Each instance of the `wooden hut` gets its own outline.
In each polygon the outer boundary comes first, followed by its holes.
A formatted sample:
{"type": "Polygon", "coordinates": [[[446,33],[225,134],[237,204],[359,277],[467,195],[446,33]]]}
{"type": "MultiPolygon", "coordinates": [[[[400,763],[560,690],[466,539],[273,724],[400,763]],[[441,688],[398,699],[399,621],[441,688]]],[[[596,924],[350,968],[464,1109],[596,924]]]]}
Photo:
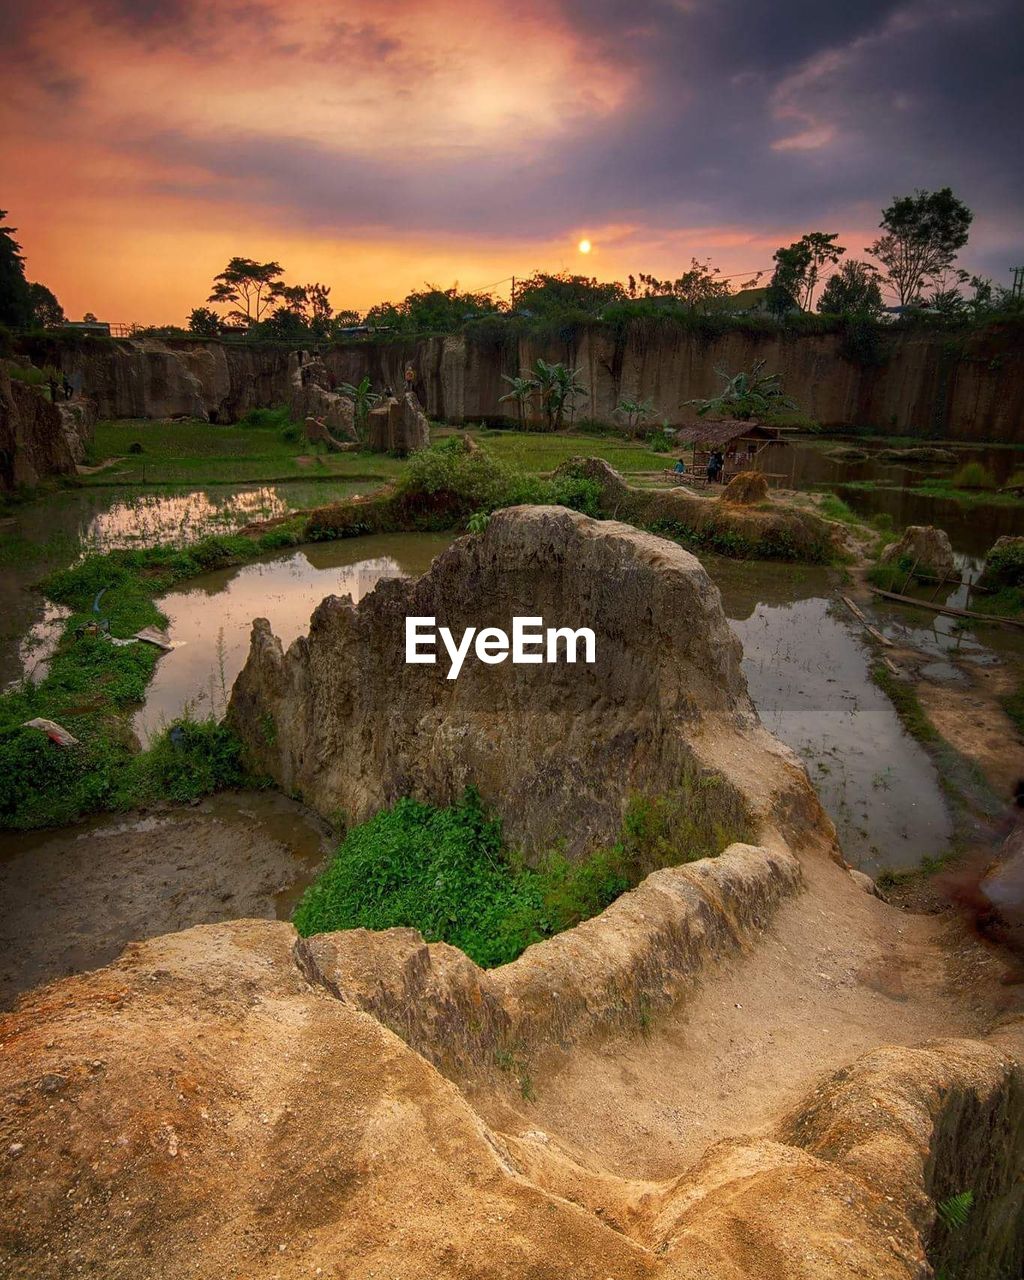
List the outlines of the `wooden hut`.
{"type": "Polygon", "coordinates": [[[706,475],[707,463],[714,451],[720,451],[725,457],[725,468],[721,478],[723,482],[739,471],[751,469],[765,470],[760,462],[755,461],[764,450],[781,440],[781,431],[756,422],[731,419],[712,422],[701,421],[695,424],[681,427],[676,431],[676,441],[683,446],[690,446],[692,450],[691,474],[696,478],[706,475]]]}

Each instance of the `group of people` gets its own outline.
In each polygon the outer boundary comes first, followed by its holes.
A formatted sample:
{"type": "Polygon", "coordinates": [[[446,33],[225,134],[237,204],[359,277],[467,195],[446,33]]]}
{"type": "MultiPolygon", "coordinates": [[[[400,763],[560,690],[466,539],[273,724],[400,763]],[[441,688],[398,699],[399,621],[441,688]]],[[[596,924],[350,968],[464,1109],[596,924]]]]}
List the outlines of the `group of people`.
{"type": "MultiPolygon", "coordinates": [[[[719,483],[724,482],[725,457],[721,450],[715,450],[710,454],[706,467],[706,474],[708,483],[719,483]]],[[[687,474],[687,465],[681,456],[674,464],[673,473],[680,476],[687,474]]]]}

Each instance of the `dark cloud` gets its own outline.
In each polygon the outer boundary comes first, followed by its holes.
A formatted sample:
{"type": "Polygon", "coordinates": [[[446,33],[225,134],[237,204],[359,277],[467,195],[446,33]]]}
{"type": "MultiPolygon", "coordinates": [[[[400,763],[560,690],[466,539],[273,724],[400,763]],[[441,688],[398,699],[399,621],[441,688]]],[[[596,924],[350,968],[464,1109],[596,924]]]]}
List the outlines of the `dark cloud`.
{"type": "MultiPolygon", "coordinates": [[[[197,136],[171,130],[135,139],[126,127],[123,145],[197,175],[187,193],[198,199],[258,201],[264,217],[309,228],[545,238],[570,226],[631,222],[657,231],[700,226],[749,228],[753,234],[863,226],[868,234],[892,196],[916,188],[950,185],[976,210],[984,249],[972,262],[1003,275],[1009,235],[1024,195],[1017,140],[1024,8],[1017,0],[869,0],[845,5],[793,0],[754,5],[745,0],[560,0],[552,9],[595,59],[629,72],[633,91],[612,114],[587,109],[588,85],[565,85],[567,125],[563,133],[529,151],[496,147],[422,148],[413,161],[348,149],[343,117],[335,140],[325,146],[258,132],[197,136]]],[[[285,59],[337,63],[340,76],[353,59],[382,67],[381,98],[400,98],[415,76],[435,74],[430,52],[410,49],[390,9],[373,19],[332,18],[298,45],[285,43],[270,5],[234,0],[229,11],[285,59]]],[[[93,0],[94,11],[143,40],[194,41],[193,54],[209,61],[232,31],[219,6],[212,24],[190,0],[93,0]]]]}

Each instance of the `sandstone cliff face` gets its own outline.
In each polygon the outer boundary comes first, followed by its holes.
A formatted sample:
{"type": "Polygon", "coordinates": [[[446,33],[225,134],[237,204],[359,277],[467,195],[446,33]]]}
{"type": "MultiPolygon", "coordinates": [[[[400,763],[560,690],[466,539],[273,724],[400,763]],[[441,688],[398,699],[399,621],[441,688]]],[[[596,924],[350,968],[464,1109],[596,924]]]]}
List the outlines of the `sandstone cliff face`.
{"type": "Polygon", "coordinates": [[[497,512],[483,535],[460,538],[417,580],[388,580],[354,606],[348,598],[327,597],[312,615],[309,636],[297,639],[285,654],[264,620],[255,621],[250,655],[233,688],[228,717],[256,767],[321,811],[358,821],[406,794],[441,804],[452,802],[471,783],[502,816],[511,842],[540,852],[563,840],[573,854],[616,839],[631,795],[674,795],[692,767],[720,767],[754,808],[770,809],[772,796],[788,787],[811,807],[811,825],[823,820],[803,771],[759,726],[740,670],[738,642],[726,623],[717,589],[696,559],[671,542],[612,521],[597,521],[559,507],[519,507],[497,512]],[[591,628],[597,637],[595,664],[486,665],[470,655],[457,679],[447,680],[449,664],[439,640],[437,665],[405,664],[405,617],[433,617],[459,640],[467,627],[511,629],[514,616],[541,617],[546,627],[591,628]],[[737,763],[753,753],[773,761],[777,775],[761,794],[737,763]]]}
{"type": "MultiPolygon", "coordinates": [[[[841,336],[731,332],[714,339],[634,321],[622,331],[588,329],[570,342],[524,339],[493,343],[458,335],[382,343],[356,341],[327,350],[321,358],[336,383],[370,377],[375,389],[402,387],[407,364],[416,369],[415,393],[431,418],[459,422],[514,418],[514,412],[500,398],[508,388],[501,375],[518,373],[540,357],[577,366],[588,393],[578,415],[610,422],[623,395],[653,399],[657,413],[675,424],[694,420],[686,401],[718,390],[717,368],[740,370],[764,358],[803,410],[827,426],[867,425],[899,434],[975,441],[1024,442],[1024,354],[1017,330],[994,328],[965,337],[897,332],[885,338],[885,358],[875,365],[847,359],[841,336]]],[[[84,392],[96,398],[100,417],[159,417],[185,413],[230,422],[253,408],[289,403],[289,350],[184,339],[142,339],[105,344],[92,350],[53,352],[66,371],[82,373],[84,392]]]]}
{"type": "Polygon", "coordinates": [[[32,388],[10,377],[5,367],[0,362],[0,492],[36,484],[48,475],[73,474],[77,463],[83,460],[85,445],[91,437],[95,419],[90,406],[82,403],[54,405],[32,388]]]}

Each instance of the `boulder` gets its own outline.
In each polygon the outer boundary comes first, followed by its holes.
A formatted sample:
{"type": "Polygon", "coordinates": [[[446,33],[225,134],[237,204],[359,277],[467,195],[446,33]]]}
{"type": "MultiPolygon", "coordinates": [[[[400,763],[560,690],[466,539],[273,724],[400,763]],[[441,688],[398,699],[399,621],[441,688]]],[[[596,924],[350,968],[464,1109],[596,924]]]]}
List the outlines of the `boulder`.
{"type": "MultiPolygon", "coordinates": [[[[675,794],[688,771],[732,745],[741,755],[756,739],[764,756],[784,750],[759,728],[740,668],[740,648],[725,619],[718,591],[698,561],[676,544],[616,522],[598,521],[560,507],[518,507],[497,511],[483,534],[463,537],[447,548],[419,580],[384,580],[355,607],[349,598],[327,597],[313,614],[309,633],[284,650],[264,619],[255,620],[249,657],[233,688],[228,717],[253,767],[322,812],[360,821],[406,794],[441,805],[451,803],[472,783],[503,818],[510,843],[538,854],[563,841],[571,855],[617,839],[630,797],[675,794]],[[437,665],[405,664],[405,617],[432,617],[458,640],[467,627],[511,629],[513,616],[542,618],[544,627],[591,628],[596,636],[596,662],[488,665],[471,655],[455,680],[439,639],[437,665]]],[[[800,770],[801,796],[810,791],[800,770]]]]}
{"type": "Polygon", "coordinates": [[[407,391],[400,400],[393,397],[379,404],[369,415],[369,445],[372,450],[403,456],[429,446],[429,423],[414,393],[407,391]]]}
{"type": "Polygon", "coordinates": [[[882,563],[898,564],[901,560],[915,564],[917,573],[944,579],[957,577],[957,567],[947,532],[933,526],[911,526],[907,527],[899,539],[885,547],[880,558],[882,563]]]}
{"type": "Polygon", "coordinates": [[[1024,586],[1024,537],[1005,535],[999,537],[989,550],[979,580],[979,584],[998,590],[1003,588],[1024,586]]]}

